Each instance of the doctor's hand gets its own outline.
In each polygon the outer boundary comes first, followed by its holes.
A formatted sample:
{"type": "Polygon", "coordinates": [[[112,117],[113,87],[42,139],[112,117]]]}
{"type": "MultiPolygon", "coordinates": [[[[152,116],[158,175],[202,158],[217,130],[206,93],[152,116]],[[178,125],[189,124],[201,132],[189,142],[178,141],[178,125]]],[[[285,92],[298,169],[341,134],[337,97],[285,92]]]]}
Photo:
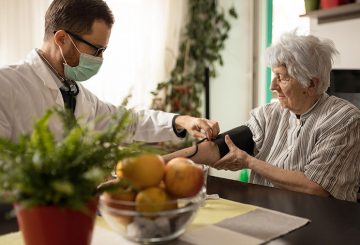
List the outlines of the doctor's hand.
{"type": "Polygon", "coordinates": [[[235,171],[240,170],[245,168],[249,168],[249,161],[252,156],[248,155],[245,151],[243,151],[236,146],[230,138],[228,134],[225,137],[225,141],[227,145],[229,148],[229,152],[222,158],[216,162],[211,165],[211,167],[218,169],[235,171]]]}
{"type": "Polygon", "coordinates": [[[194,137],[199,138],[208,138],[209,140],[213,139],[219,134],[220,130],[218,122],[211,120],[210,120],[203,118],[197,118],[189,116],[183,115],[181,115],[176,118],[175,122],[177,129],[182,129],[180,128],[186,129],[189,134],[194,137]]]}

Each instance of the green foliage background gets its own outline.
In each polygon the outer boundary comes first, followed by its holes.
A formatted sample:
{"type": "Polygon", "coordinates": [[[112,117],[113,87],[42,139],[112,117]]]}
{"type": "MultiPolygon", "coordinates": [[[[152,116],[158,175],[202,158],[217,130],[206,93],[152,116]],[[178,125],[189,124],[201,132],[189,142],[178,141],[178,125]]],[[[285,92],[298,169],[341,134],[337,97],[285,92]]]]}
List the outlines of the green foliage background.
{"type": "Polygon", "coordinates": [[[219,8],[217,0],[189,0],[189,18],[182,41],[178,58],[169,80],[159,83],[156,90],[152,93],[155,97],[151,108],[155,109],[200,117],[201,115],[201,97],[204,89],[205,75],[205,68],[209,69],[210,78],[216,77],[216,71],[215,67],[217,63],[223,66],[223,60],[220,52],[224,49],[226,40],[231,27],[228,18],[237,18],[237,14],[233,6],[227,12],[223,9],[219,8]],[[161,91],[165,91],[165,99],[159,98],[161,91]]]}

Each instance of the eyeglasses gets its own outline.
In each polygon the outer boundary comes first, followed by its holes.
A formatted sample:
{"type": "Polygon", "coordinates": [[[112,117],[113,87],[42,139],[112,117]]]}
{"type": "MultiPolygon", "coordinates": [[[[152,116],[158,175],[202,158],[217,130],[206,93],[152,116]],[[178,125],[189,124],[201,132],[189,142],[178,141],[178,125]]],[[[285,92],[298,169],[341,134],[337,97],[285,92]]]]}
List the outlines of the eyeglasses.
{"type": "Polygon", "coordinates": [[[96,50],[94,54],[92,55],[95,56],[99,56],[105,51],[107,47],[100,47],[100,48],[94,45],[80,37],[80,36],[73,33],[69,31],[64,31],[66,32],[75,38],[75,39],[84,43],[96,50]]]}

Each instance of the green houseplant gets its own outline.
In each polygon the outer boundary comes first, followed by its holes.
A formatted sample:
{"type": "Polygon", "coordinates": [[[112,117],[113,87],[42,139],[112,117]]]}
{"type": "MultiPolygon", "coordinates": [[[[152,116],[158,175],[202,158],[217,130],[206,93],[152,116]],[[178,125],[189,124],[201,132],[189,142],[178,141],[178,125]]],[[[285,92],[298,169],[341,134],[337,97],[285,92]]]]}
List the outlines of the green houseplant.
{"type": "Polygon", "coordinates": [[[153,100],[152,108],[170,112],[174,112],[198,117],[201,116],[201,99],[205,84],[205,72],[207,71],[210,78],[216,77],[216,64],[224,65],[221,53],[225,46],[225,42],[228,37],[231,26],[228,18],[237,18],[237,14],[235,8],[233,7],[226,11],[218,6],[218,0],[190,0],[188,4],[188,19],[180,46],[180,51],[170,77],[169,81],[160,82],[157,87],[152,93],[155,96],[153,100]]]}
{"type": "Polygon", "coordinates": [[[110,174],[118,160],[138,154],[142,145],[134,143],[125,146],[118,146],[126,140],[130,120],[129,111],[120,111],[111,118],[109,126],[106,130],[99,132],[92,129],[91,123],[84,126],[79,124],[75,119],[72,114],[61,109],[54,109],[48,111],[35,125],[32,133],[21,137],[15,144],[6,139],[0,139],[0,193],[2,200],[14,203],[17,218],[26,244],[90,244],[97,204],[97,194],[103,190],[97,186],[110,174]],[[60,120],[64,126],[61,139],[56,139],[55,135],[48,127],[49,120],[60,120]]]}

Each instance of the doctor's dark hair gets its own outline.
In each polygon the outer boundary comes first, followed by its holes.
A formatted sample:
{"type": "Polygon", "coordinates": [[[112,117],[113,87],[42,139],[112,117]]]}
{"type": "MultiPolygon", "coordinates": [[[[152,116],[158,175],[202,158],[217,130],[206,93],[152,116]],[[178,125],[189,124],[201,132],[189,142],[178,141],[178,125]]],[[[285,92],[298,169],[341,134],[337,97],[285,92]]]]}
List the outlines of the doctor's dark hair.
{"type": "Polygon", "coordinates": [[[44,40],[46,40],[51,37],[52,37],[54,32],[58,30],[65,30],[69,31],[78,35],[82,35],[91,33],[92,25],[95,20],[102,20],[111,28],[114,22],[114,17],[111,10],[106,3],[102,0],[54,0],[49,7],[46,13],[45,18],[45,31],[44,40]]]}

